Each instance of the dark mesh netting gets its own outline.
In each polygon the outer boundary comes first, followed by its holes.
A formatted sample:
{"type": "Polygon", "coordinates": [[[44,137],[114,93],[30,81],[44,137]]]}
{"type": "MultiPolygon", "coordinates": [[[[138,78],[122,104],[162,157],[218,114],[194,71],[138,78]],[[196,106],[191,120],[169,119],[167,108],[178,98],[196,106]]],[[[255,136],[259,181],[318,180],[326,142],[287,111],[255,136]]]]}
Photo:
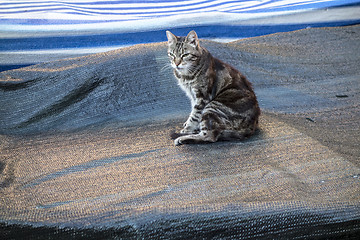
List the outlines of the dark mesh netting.
{"type": "Polygon", "coordinates": [[[185,95],[179,88],[168,64],[165,43],[140,45],[99,54],[51,62],[0,73],[0,239],[46,239],[50,238],[67,239],[251,239],[357,239],[360,233],[360,128],[360,25],[348,27],[309,29],[241,40],[227,44],[204,41],[200,42],[214,55],[238,68],[252,82],[262,110],[259,129],[254,136],[244,141],[220,142],[212,144],[175,146],[169,136],[171,131],[180,129],[190,110],[190,104],[185,95]]]}

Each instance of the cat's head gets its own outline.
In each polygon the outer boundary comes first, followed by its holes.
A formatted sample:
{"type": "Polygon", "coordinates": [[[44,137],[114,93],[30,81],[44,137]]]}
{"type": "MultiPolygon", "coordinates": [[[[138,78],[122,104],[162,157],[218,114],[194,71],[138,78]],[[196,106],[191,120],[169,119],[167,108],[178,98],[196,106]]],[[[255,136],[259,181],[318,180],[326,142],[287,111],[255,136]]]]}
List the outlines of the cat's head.
{"type": "Polygon", "coordinates": [[[171,65],[179,74],[184,75],[192,75],[192,73],[195,69],[199,62],[201,56],[202,50],[199,44],[199,40],[195,31],[191,31],[186,37],[180,37],[176,36],[169,31],[165,31],[168,39],[168,55],[170,59],[171,65]]]}

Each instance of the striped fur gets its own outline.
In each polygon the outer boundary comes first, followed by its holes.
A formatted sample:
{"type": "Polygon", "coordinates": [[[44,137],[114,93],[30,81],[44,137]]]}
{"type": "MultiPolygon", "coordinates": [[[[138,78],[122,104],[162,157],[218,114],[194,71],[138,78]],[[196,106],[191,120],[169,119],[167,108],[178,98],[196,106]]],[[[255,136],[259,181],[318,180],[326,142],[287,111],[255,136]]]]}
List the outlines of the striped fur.
{"type": "Polygon", "coordinates": [[[192,110],[183,128],[179,134],[173,134],[177,137],[174,142],[177,145],[192,143],[214,142],[221,140],[243,139],[253,134],[257,127],[260,111],[256,97],[250,82],[238,71],[229,65],[215,58],[204,48],[199,45],[199,41],[195,31],[191,31],[186,37],[177,37],[167,30],[168,44],[168,54],[176,77],[180,86],[191,100],[192,110]]]}

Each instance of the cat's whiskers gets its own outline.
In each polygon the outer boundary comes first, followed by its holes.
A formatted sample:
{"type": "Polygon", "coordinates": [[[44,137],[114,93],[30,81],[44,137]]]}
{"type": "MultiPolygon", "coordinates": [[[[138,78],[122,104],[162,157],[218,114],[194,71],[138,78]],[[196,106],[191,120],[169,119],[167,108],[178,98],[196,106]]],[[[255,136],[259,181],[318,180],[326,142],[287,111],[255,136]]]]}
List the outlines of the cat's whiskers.
{"type": "Polygon", "coordinates": [[[164,64],[164,65],[160,70],[160,72],[164,72],[171,71],[173,69],[171,65],[167,63],[168,64],[164,64]]]}

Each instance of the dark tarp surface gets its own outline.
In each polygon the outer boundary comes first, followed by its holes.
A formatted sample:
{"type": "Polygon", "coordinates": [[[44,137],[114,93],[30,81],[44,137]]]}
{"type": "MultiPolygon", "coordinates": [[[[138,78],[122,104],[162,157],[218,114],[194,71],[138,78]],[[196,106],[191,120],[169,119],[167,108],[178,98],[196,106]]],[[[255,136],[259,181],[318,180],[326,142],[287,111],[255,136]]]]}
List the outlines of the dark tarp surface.
{"type": "Polygon", "coordinates": [[[259,129],[256,135],[245,141],[174,147],[168,132],[180,129],[190,110],[190,104],[177,85],[167,61],[166,43],[146,44],[83,57],[56,61],[0,73],[0,239],[11,239],[25,237],[39,239],[43,237],[69,239],[78,238],[117,239],[122,238],[145,239],[201,239],[205,238],[224,239],[357,239],[360,233],[360,32],[360,25],[347,27],[310,29],[247,39],[225,44],[206,41],[202,42],[215,56],[235,66],[246,75],[253,84],[262,110],[259,129]]]}

